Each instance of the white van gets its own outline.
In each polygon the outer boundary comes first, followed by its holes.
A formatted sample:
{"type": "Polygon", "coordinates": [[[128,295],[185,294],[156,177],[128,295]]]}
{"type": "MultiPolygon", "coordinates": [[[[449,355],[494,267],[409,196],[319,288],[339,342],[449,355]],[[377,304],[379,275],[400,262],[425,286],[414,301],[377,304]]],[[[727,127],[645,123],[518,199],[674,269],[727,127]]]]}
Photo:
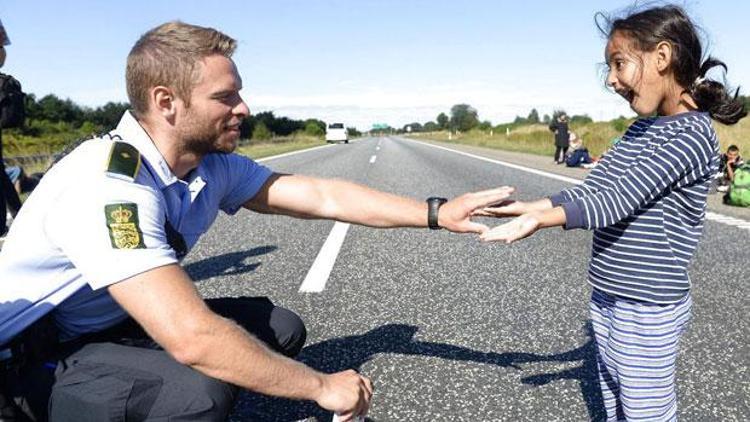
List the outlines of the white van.
{"type": "Polygon", "coordinates": [[[326,142],[330,143],[342,141],[348,144],[348,140],[347,131],[343,123],[332,123],[327,126],[326,135],[326,142]]]}

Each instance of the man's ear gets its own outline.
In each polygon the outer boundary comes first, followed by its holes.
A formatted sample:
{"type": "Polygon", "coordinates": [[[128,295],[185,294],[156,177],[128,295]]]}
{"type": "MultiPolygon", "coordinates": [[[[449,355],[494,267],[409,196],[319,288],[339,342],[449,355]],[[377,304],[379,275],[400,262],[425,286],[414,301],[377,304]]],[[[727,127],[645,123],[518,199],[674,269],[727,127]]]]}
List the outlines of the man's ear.
{"type": "Polygon", "coordinates": [[[155,86],[150,91],[150,99],[152,107],[158,114],[167,119],[173,118],[176,113],[176,98],[173,91],[170,88],[162,86],[155,86]]]}
{"type": "Polygon", "coordinates": [[[662,41],[657,44],[655,51],[656,53],[656,64],[658,72],[663,72],[667,70],[671,66],[672,58],[673,47],[671,43],[667,41],[662,41]]]}

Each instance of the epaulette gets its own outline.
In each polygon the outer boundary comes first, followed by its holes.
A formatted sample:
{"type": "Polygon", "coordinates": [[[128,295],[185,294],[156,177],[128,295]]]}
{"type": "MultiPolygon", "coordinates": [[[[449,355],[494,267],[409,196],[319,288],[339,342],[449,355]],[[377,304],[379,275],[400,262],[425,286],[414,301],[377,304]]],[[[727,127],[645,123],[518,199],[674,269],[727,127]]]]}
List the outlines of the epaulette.
{"type": "Polygon", "coordinates": [[[137,175],[141,165],[141,157],[139,151],[131,145],[125,142],[115,141],[112,145],[108,159],[106,170],[107,175],[129,181],[134,181],[137,175]]]}

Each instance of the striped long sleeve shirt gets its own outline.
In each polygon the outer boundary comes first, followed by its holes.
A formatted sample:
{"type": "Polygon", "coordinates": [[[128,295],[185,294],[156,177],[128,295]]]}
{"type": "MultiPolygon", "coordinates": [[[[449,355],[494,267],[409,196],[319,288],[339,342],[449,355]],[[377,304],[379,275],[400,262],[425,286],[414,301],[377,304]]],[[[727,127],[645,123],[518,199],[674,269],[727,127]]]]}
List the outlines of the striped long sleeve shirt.
{"type": "Polygon", "coordinates": [[[550,197],[554,206],[562,206],[566,216],[565,229],[583,228],[594,230],[592,253],[588,275],[589,283],[595,288],[616,295],[641,301],[664,304],[678,302],[691,288],[687,269],[702,232],[706,208],[706,199],[712,177],[718,170],[718,142],[708,114],[701,112],[688,112],[672,116],[640,119],[631,125],[619,143],[606,154],[581,185],[575,186],[550,197]]]}

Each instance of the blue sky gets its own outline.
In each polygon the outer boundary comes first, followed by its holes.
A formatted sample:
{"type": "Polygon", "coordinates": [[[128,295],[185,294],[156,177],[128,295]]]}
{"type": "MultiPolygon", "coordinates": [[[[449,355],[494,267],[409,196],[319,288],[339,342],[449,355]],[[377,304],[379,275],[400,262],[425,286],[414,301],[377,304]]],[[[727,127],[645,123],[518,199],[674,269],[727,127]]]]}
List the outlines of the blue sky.
{"type": "MultiPolygon", "coordinates": [[[[175,19],[219,29],[240,41],[235,58],[244,82],[243,96],[253,112],[272,110],[277,115],[298,118],[313,117],[367,129],[376,122],[399,127],[414,121],[424,123],[458,103],[468,103],[478,109],[480,118],[498,124],[537,108],[542,115],[560,107],[575,115],[585,113],[598,120],[633,114],[622,100],[604,90],[600,74],[604,43],[592,19],[597,11],[613,12],[634,4],[620,1],[432,1],[350,0],[200,1],[130,0],[126,2],[67,0],[3,0],[0,4],[0,16],[11,39],[4,72],[16,75],[26,90],[40,96],[51,93],[87,106],[98,106],[110,101],[126,101],[124,74],[126,54],[140,34],[161,23],[175,19]]],[[[750,2],[694,0],[681,3],[705,31],[710,53],[727,63],[730,84],[748,86],[750,79],[747,20],[750,15],[750,2]]]]}

